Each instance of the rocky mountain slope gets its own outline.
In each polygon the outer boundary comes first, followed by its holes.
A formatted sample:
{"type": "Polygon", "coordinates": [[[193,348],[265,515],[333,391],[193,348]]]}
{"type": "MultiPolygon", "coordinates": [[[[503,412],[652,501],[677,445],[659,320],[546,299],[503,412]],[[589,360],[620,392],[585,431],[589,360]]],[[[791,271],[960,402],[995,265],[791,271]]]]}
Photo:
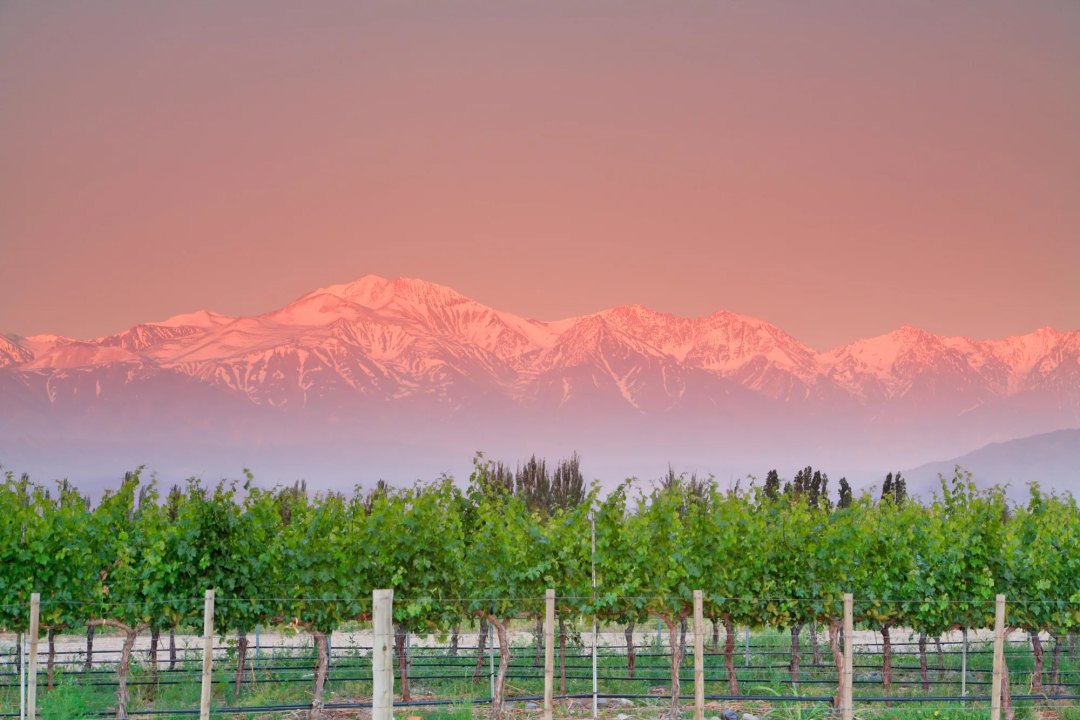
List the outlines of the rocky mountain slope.
{"type": "Polygon", "coordinates": [[[421,444],[454,442],[475,448],[499,433],[559,431],[573,439],[578,429],[608,428],[614,448],[619,437],[678,442],[707,452],[737,453],[751,447],[789,446],[804,452],[861,452],[866,462],[914,461],[962,453],[984,444],[1080,424],[1080,333],[1043,328],[1027,335],[984,341],[939,336],[908,326],[820,354],[763,320],[724,311],[691,320],[633,305],[552,322],[528,319],[482,305],[446,287],[416,279],[367,276],[352,283],[322,288],[264,315],[232,318],[205,311],[137,325],[113,336],[84,340],[42,335],[26,338],[0,334],[0,441],[47,447],[52,437],[128,437],[135,431],[174,438],[198,436],[248,438],[282,435],[299,440],[309,433],[342,439],[411,432],[421,444]]]}

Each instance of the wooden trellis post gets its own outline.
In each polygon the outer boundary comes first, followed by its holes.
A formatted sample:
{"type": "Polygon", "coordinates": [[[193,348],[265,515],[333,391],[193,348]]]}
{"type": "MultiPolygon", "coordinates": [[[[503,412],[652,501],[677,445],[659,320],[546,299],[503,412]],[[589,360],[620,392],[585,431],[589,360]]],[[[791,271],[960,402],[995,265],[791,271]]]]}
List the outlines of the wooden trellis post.
{"type": "Polygon", "coordinates": [[[991,693],[991,720],[1000,720],[1001,714],[1004,638],[1005,616],[1005,602],[1006,596],[999,593],[996,597],[992,684],[991,693]]]}
{"type": "Polygon", "coordinates": [[[28,643],[29,647],[27,699],[27,717],[31,720],[36,720],[37,716],[36,700],[37,686],[38,643],[40,608],[40,593],[32,593],[30,605],[30,623],[28,643]]]}
{"type": "Polygon", "coordinates": [[[545,640],[545,664],[544,687],[544,720],[553,720],[554,660],[554,648],[555,636],[554,632],[555,616],[555,589],[547,589],[546,594],[546,613],[544,630],[545,640]]]}
{"type": "Polygon", "coordinates": [[[703,598],[701,590],[694,590],[693,595],[694,633],[694,685],[695,693],[694,720],[704,720],[704,653],[703,632],[704,628],[703,611],[703,598]]]}
{"type": "Polygon", "coordinates": [[[200,720],[210,720],[210,708],[212,693],[212,674],[214,627],[214,603],[215,593],[213,589],[205,590],[204,609],[203,657],[200,708],[200,720]]]}
{"type": "Polygon", "coordinates": [[[393,590],[389,589],[373,590],[373,687],[372,720],[393,720],[393,688],[394,682],[393,659],[393,590]]]}
{"type": "Polygon", "coordinates": [[[840,696],[842,720],[853,720],[853,594],[845,593],[843,597],[844,609],[843,627],[844,631],[843,666],[843,672],[841,678],[841,689],[840,696]]]}

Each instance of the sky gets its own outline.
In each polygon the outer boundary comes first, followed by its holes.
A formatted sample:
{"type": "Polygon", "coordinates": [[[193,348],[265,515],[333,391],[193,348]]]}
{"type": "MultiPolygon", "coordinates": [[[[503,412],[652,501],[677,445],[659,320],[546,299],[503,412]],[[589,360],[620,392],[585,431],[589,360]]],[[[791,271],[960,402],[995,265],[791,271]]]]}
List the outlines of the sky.
{"type": "Polygon", "coordinates": [[[0,332],[95,337],[200,308],[233,315],[269,312],[315,288],[374,275],[424,277],[499,309],[551,320],[633,302],[692,318],[725,309],[763,318],[820,351],[908,323],[942,334],[997,338],[1046,326],[1080,329],[1080,5],[1072,0],[755,3],[522,2],[516,3],[309,2],[150,3],[116,0],[109,2],[0,3],[0,327],[0,332]]]}

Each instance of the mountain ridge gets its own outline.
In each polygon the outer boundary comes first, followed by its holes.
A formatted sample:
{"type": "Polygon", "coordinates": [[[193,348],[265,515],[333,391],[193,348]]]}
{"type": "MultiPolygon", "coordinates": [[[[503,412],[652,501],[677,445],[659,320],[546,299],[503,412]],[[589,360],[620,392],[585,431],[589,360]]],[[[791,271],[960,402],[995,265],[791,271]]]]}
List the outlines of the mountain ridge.
{"type": "Polygon", "coordinates": [[[981,341],[933,334],[910,325],[819,353],[766,321],[724,310],[690,319],[632,304],[556,321],[534,320],[486,306],[446,287],[418,279],[368,276],[353,282],[319,288],[276,310],[236,318],[200,310],[87,341],[53,336],[0,335],[0,452],[5,441],[43,449],[64,439],[168,443],[172,437],[244,442],[279,436],[289,442],[381,443],[405,435],[418,447],[458,448],[463,453],[526,440],[583,450],[588,437],[614,452],[671,452],[732,460],[790,454],[796,463],[823,457],[852,457],[863,467],[913,467],[936,457],[958,456],[989,443],[1080,425],[1080,333],[1042,328],[1026,335],[981,341]]]}
{"type": "Polygon", "coordinates": [[[938,475],[952,477],[956,468],[972,473],[982,488],[996,483],[1007,487],[1010,494],[1019,499],[1026,497],[1028,483],[1038,482],[1042,487],[1075,490],[1080,483],[1080,428],[1070,428],[990,444],[961,456],[948,460],[931,462],[904,472],[912,484],[911,489],[927,496],[940,489],[938,475]]]}
{"type": "MultiPolygon", "coordinates": [[[[1025,335],[979,341],[957,336],[938,336],[908,324],[882,336],[862,339],[821,353],[807,347],[776,326],[756,318],[722,310],[693,319],[655,311],[640,305],[624,305],[581,316],[550,322],[525,318],[480,304],[448,287],[413,278],[384,279],[370,274],[351,283],[321,287],[278,309],[259,315],[234,318],[203,310],[136,325],[119,333],[92,340],[76,340],[54,336],[0,336],[0,367],[10,370],[42,368],[67,369],[141,359],[195,376],[214,377],[208,366],[303,350],[292,359],[302,368],[313,353],[332,366],[338,361],[365,368],[364,373],[394,376],[407,387],[442,365],[493,379],[512,397],[524,398],[532,395],[525,387],[539,375],[591,364],[609,376],[629,406],[638,407],[626,384],[636,372],[627,362],[651,365],[662,374],[695,368],[730,380],[766,396],[789,402],[841,395],[863,405],[886,403],[913,393],[935,397],[957,411],[1038,387],[1062,369],[1080,364],[1080,331],[1064,332],[1047,327],[1025,335]],[[89,346],[121,348],[129,354],[89,351],[89,346]],[[614,368],[604,349],[623,355],[614,368]]],[[[1075,371],[1063,380],[1070,404],[1078,387],[1071,381],[1075,371]]]]}

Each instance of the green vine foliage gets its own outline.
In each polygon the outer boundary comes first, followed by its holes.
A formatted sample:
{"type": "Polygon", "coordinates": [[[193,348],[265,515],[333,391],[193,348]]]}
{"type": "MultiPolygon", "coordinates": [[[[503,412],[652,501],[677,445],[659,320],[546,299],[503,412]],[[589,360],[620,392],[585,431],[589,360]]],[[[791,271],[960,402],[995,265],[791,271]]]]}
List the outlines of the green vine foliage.
{"type": "Polygon", "coordinates": [[[309,632],[323,648],[330,632],[348,622],[370,620],[373,589],[395,589],[394,620],[399,629],[433,634],[484,616],[499,631],[512,619],[543,617],[545,590],[555,588],[561,617],[627,623],[661,618],[674,644],[680,619],[691,615],[693,591],[702,590],[706,614],[727,626],[828,627],[834,643],[845,592],[854,594],[856,622],[866,629],[908,628],[932,636],[961,627],[993,627],[995,594],[1007,595],[1009,627],[1062,635],[1080,629],[1080,510],[1072,497],[1031,487],[1026,503],[1010,502],[1001,487],[978,491],[970,476],[958,470],[932,497],[896,499],[870,490],[846,503],[754,486],[721,491],[713,482],[671,477],[652,489],[629,480],[604,495],[596,484],[580,503],[532,504],[493,478],[496,470],[480,456],[467,488],[445,478],[407,488],[309,496],[304,486],[260,490],[249,477],[209,486],[193,481],[163,499],[137,470],[92,507],[68,482],[42,486],[7,472],[0,484],[0,626],[9,631],[26,632],[30,592],[42,593],[41,631],[104,623],[132,634],[179,625],[201,627],[204,590],[214,589],[216,632],[247,634],[258,624],[309,632]],[[592,550],[591,518],[595,521],[595,554],[592,550]]]}

